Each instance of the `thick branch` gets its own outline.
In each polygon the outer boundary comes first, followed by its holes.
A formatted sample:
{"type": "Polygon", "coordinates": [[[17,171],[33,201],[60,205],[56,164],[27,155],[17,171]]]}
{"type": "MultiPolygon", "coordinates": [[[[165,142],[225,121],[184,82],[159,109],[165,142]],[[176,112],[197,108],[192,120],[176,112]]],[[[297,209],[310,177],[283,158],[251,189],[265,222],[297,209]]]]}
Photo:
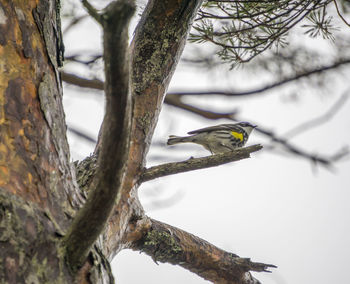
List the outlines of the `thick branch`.
{"type": "Polygon", "coordinates": [[[117,200],[117,196],[120,190],[124,174],[129,142],[131,107],[131,99],[129,89],[128,35],[128,23],[135,10],[134,3],[127,0],[121,0],[117,2],[113,2],[107,7],[103,16],[104,38],[104,54],[106,81],[106,112],[103,126],[100,150],[97,165],[96,173],[90,186],[88,198],[84,206],[78,213],[64,240],[66,247],[66,256],[68,261],[71,265],[72,269],[77,269],[84,261],[91,247],[103,230],[117,200]]]}
{"type": "Polygon", "coordinates": [[[115,212],[110,219],[106,232],[105,254],[111,258],[124,246],[120,241],[131,220],[144,213],[138,208],[131,208],[138,202],[136,190],[138,185],[138,181],[142,171],[167,88],[180,56],[187,38],[188,33],[195,15],[203,0],[149,0],[144,10],[135,32],[131,46],[132,52],[132,64],[131,87],[133,99],[133,104],[131,130],[132,135],[128,157],[127,168],[121,194],[121,201],[115,208],[115,212]]]}
{"type": "Polygon", "coordinates": [[[263,148],[260,144],[251,146],[234,150],[235,151],[215,155],[199,158],[190,158],[189,160],[180,162],[168,163],[156,166],[146,169],[141,177],[141,181],[143,182],[169,175],[191,171],[201,169],[212,167],[248,158],[250,157],[250,153],[258,151],[263,148]]]}
{"type": "Polygon", "coordinates": [[[267,268],[275,268],[275,265],[253,262],[248,258],[240,258],[238,255],[224,251],[202,239],[182,230],[149,218],[147,222],[139,222],[143,227],[134,231],[140,231],[141,235],[134,233],[132,236],[141,237],[134,242],[131,248],[147,254],[151,256],[155,262],[165,262],[181,266],[214,283],[235,283],[239,284],[260,283],[252,277],[249,271],[264,272],[269,272],[267,268]]]}

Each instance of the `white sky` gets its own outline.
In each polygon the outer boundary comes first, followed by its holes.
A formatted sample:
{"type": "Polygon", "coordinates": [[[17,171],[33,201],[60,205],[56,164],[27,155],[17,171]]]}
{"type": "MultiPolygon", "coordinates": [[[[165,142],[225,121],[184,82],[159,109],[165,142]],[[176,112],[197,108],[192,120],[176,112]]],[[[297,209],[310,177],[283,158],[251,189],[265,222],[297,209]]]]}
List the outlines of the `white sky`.
{"type": "MultiPolygon", "coordinates": [[[[271,274],[263,273],[254,274],[263,284],[311,284],[346,283],[348,278],[350,247],[350,212],[349,159],[338,163],[332,171],[319,167],[313,167],[308,160],[292,157],[288,157],[262,150],[249,159],[219,167],[171,176],[146,183],[140,187],[140,196],[147,213],[151,217],[188,231],[208,241],[221,248],[258,262],[271,263],[278,266],[271,274]],[[154,206],[163,200],[166,206],[154,206]]],[[[345,76],[329,83],[332,91],[325,95],[320,96],[303,89],[299,90],[300,101],[293,103],[284,103],[280,93],[288,93],[288,88],[280,89],[257,98],[242,99],[212,98],[207,97],[200,102],[200,106],[213,106],[218,110],[239,107],[242,117],[281,134],[301,123],[324,113],[348,87],[345,76]]],[[[156,265],[149,256],[126,250],[120,253],[112,263],[117,283],[122,284],[144,283],[149,284],[165,283],[170,284],[181,283],[196,284],[208,282],[179,267],[166,264],[156,265]]],[[[183,135],[191,130],[228,121],[208,121],[164,105],[154,139],[158,142],[164,142],[164,147],[152,147],[149,156],[161,158],[151,164],[181,160],[209,154],[198,146],[181,145],[169,148],[165,143],[169,134],[183,135]]],[[[306,150],[322,154],[331,154],[350,142],[350,99],[332,120],[297,137],[292,142],[306,150]]],[[[68,124],[96,136],[103,113],[103,101],[93,91],[78,93],[76,88],[65,86],[64,102],[68,124]]],[[[240,79],[225,80],[230,74],[210,74],[203,70],[195,72],[189,68],[179,67],[172,81],[170,90],[186,87],[235,86],[240,79]]],[[[72,30],[65,36],[66,55],[83,50],[100,50],[100,36],[98,27],[91,21],[87,19],[78,33],[72,30]]],[[[83,142],[70,133],[69,138],[73,159],[82,159],[92,151],[93,145],[83,142]]],[[[248,144],[260,143],[269,144],[263,137],[253,132],[248,144]]],[[[67,71],[81,71],[77,66],[67,65],[67,71]]]]}

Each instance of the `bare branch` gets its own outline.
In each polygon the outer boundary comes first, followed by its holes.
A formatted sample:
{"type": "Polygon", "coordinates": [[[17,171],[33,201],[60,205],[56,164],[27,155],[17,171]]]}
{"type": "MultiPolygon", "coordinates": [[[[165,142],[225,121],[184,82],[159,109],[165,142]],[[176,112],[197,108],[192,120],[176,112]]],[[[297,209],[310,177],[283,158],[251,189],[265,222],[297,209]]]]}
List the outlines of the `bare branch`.
{"type": "Polygon", "coordinates": [[[87,141],[95,144],[97,142],[94,138],[87,134],[73,127],[68,126],[68,130],[78,136],[86,140],[87,141]]]}
{"type": "MultiPolygon", "coordinates": [[[[337,161],[332,158],[320,156],[316,154],[312,154],[294,145],[287,141],[287,139],[277,136],[274,132],[267,130],[263,127],[260,126],[254,130],[272,139],[272,141],[281,145],[289,152],[296,155],[310,160],[315,163],[319,163],[325,166],[329,166],[332,162],[337,161]]],[[[214,118],[209,118],[203,110],[196,107],[192,105],[189,107],[180,101],[176,104],[171,104],[171,105],[198,115],[210,119],[216,119],[220,118],[220,114],[217,112],[214,118]]],[[[221,118],[224,118],[235,121],[240,119],[229,117],[224,113],[221,118]]]]}
{"type": "Polygon", "coordinates": [[[200,115],[203,117],[210,119],[217,119],[226,118],[230,119],[235,117],[235,115],[239,112],[236,110],[231,111],[233,112],[225,113],[219,113],[213,112],[195,107],[191,105],[185,103],[181,101],[181,96],[174,95],[172,94],[168,94],[165,99],[164,102],[169,105],[171,105],[200,115]]]}
{"type": "MultiPolygon", "coordinates": [[[[305,158],[311,160],[312,162],[319,163],[325,166],[329,166],[333,162],[337,161],[340,158],[334,159],[331,157],[325,157],[315,154],[311,154],[303,150],[288,142],[286,138],[281,138],[271,131],[264,129],[264,127],[260,127],[255,130],[264,135],[269,137],[276,143],[280,144],[285,147],[286,150],[291,153],[305,158]]],[[[234,111],[229,113],[220,113],[208,111],[189,104],[183,103],[180,96],[171,93],[167,95],[164,101],[167,104],[190,112],[198,115],[205,118],[214,120],[224,118],[236,121],[239,120],[236,116],[238,111],[234,111]]],[[[79,80],[71,80],[67,78],[67,74],[62,76],[63,80],[67,82],[71,82],[82,87],[90,87],[96,89],[101,89],[103,85],[103,81],[99,81],[97,84],[92,80],[84,79],[79,77],[78,76],[79,80]]],[[[345,155],[347,152],[341,152],[345,155]]],[[[68,74],[70,75],[74,76],[76,75],[68,74]]]]}
{"type": "Polygon", "coordinates": [[[92,18],[93,17],[99,24],[103,25],[102,16],[88,1],[89,0],[81,0],[83,5],[86,9],[92,18]]]}
{"type": "Polygon", "coordinates": [[[161,177],[185,172],[217,166],[236,161],[250,157],[250,153],[258,151],[263,148],[260,144],[251,146],[234,150],[235,151],[214,155],[205,157],[197,158],[191,158],[188,160],[180,162],[168,163],[152,167],[144,170],[144,172],[140,179],[141,182],[145,182],[151,180],[161,177]]]}
{"type": "Polygon", "coordinates": [[[102,58],[102,55],[98,54],[84,55],[90,57],[90,59],[86,60],[81,59],[79,58],[83,55],[79,54],[74,54],[65,57],[65,61],[70,61],[86,65],[89,65],[96,62],[97,60],[102,58]]]}
{"type": "Polygon", "coordinates": [[[83,16],[76,17],[73,19],[72,20],[66,28],[64,29],[63,34],[65,34],[76,25],[81,22],[81,21],[87,17],[89,16],[87,15],[81,15],[83,16]]]}
{"type": "Polygon", "coordinates": [[[60,74],[61,74],[61,78],[64,82],[81,87],[86,88],[88,88],[100,90],[104,90],[104,82],[98,79],[86,79],[78,76],[74,74],[66,73],[68,72],[61,71],[60,74]]]}
{"type": "Polygon", "coordinates": [[[294,137],[308,130],[326,122],[331,119],[334,115],[336,115],[342,106],[344,106],[349,97],[348,92],[347,90],[327,111],[327,112],[318,117],[311,120],[305,122],[293,128],[283,135],[285,138],[289,138],[294,137]]]}
{"type": "Polygon", "coordinates": [[[327,157],[322,155],[314,154],[308,152],[290,143],[287,139],[278,137],[274,132],[267,130],[263,128],[259,127],[254,130],[271,138],[273,142],[277,143],[283,146],[289,153],[305,158],[309,160],[313,163],[316,164],[320,164],[326,167],[330,167],[335,162],[348,155],[349,154],[348,150],[341,149],[338,151],[333,155],[327,157]]]}
{"type": "Polygon", "coordinates": [[[104,39],[104,51],[106,82],[106,113],[102,129],[102,135],[97,163],[96,172],[90,185],[88,198],[85,204],[78,212],[63,241],[66,249],[66,258],[73,270],[78,268],[83,264],[92,245],[103,231],[114,206],[118,202],[117,197],[122,184],[129,145],[131,110],[131,97],[129,89],[128,30],[128,24],[135,10],[135,5],[133,1],[122,0],[112,3],[106,8],[103,17],[104,39]]]}
{"type": "Polygon", "coordinates": [[[321,73],[326,71],[340,67],[341,65],[350,64],[350,58],[346,58],[348,59],[343,59],[334,63],[330,65],[308,70],[295,75],[270,84],[268,84],[262,87],[246,91],[225,91],[221,90],[197,91],[183,91],[171,92],[167,94],[169,95],[210,95],[233,96],[243,96],[259,94],[294,81],[313,75],[321,73]]]}
{"type": "MultiPolygon", "coordinates": [[[[290,77],[271,84],[268,84],[263,87],[250,90],[246,91],[241,91],[237,92],[233,91],[213,90],[199,91],[184,91],[168,92],[166,96],[172,96],[166,102],[172,105],[176,106],[177,102],[174,97],[174,96],[199,95],[209,95],[232,96],[242,96],[253,95],[265,92],[272,89],[303,78],[320,73],[337,68],[343,65],[350,63],[350,58],[348,59],[344,59],[330,65],[321,67],[314,69],[306,71],[300,73],[290,77]]],[[[88,88],[99,89],[99,90],[103,89],[103,82],[97,79],[90,80],[79,77],[73,74],[71,74],[61,71],[62,80],[68,83],[88,88]]],[[[183,102],[181,107],[185,109],[185,105],[183,102]]],[[[192,106],[187,105],[188,109],[192,106]]]]}
{"type": "Polygon", "coordinates": [[[270,272],[268,268],[276,268],[276,265],[252,262],[249,258],[242,258],[235,254],[223,250],[198,237],[177,228],[153,219],[148,218],[147,222],[139,222],[140,226],[135,228],[132,235],[140,237],[134,241],[131,248],[138,251],[143,252],[151,256],[155,262],[163,262],[179,265],[188,270],[195,273],[205,279],[215,283],[227,283],[238,284],[259,283],[248,271],[265,272],[270,272]]]}
{"type": "Polygon", "coordinates": [[[336,0],[333,0],[334,4],[336,8],[337,13],[338,15],[345,24],[349,27],[350,27],[350,25],[345,19],[340,12],[338,5],[336,0]]]}

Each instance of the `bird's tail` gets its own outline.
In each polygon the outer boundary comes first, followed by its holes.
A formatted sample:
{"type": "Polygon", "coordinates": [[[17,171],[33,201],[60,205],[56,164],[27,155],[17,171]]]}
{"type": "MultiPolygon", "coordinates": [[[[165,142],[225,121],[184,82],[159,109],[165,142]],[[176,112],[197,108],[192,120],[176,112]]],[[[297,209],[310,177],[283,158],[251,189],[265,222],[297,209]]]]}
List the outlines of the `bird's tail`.
{"type": "Polygon", "coordinates": [[[170,135],[168,140],[167,143],[168,145],[172,145],[180,143],[192,142],[191,136],[186,137],[182,137],[173,135],[170,135]]]}

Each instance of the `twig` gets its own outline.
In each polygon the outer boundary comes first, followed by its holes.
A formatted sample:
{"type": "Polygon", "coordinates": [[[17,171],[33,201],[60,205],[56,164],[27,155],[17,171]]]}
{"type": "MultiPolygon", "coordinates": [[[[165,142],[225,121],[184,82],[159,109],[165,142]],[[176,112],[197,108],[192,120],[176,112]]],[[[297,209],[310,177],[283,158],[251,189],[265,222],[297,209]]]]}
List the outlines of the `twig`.
{"type": "Polygon", "coordinates": [[[89,135],[75,128],[71,127],[68,126],[68,131],[69,131],[82,138],[89,142],[96,144],[97,142],[96,140],[89,135]]]}
{"type": "Polygon", "coordinates": [[[77,17],[73,19],[65,29],[64,28],[63,34],[66,34],[67,32],[81,21],[87,17],[89,16],[87,15],[84,15],[77,17]]]}
{"type": "Polygon", "coordinates": [[[98,79],[86,79],[78,76],[74,74],[66,73],[68,72],[61,71],[60,74],[61,74],[61,78],[64,82],[81,87],[85,88],[89,88],[99,90],[104,90],[104,82],[98,79]]]}
{"type": "Polygon", "coordinates": [[[198,108],[188,104],[182,102],[181,97],[181,96],[174,95],[172,94],[168,94],[165,98],[164,102],[169,105],[173,106],[178,107],[185,110],[196,113],[208,119],[213,119],[213,120],[217,119],[226,118],[230,119],[235,117],[237,115],[238,111],[239,110],[233,110],[232,112],[224,113],[219,113],[206,110],[198,108]]]}
{"type": "MultiPolygon", "coordinates": [[[[265,129],[265,128],[260,126],[254,130],[272,139],[273,142],[280,144],[289,152],[296,155],[310,160],[315,163],[319,163],[325,166],[329,166],[334,160],[330,158],[323,157],[315,154],[311,154],[305,151],[290,143],[285,139],[278,136],[273,132],[265,129]]],[[[191,105],[192,108],[184,107],[181,101],[176,104],[171,104],[174,106],[186,110],[203,117],[208,118],[206,115],[203,115],[203,110],[191,105]]],[[[237,121],[237,118],[228,117],[224,113],[222,117],[230,120],[237,121]]],[[[220,114],[216,115],[215,119],[220,118],[220,114]]]]}
{"type": "Polygon", "coordinates": [[[340,108],[345,104],[349,97],[348,92],[347,90],[329,109],[326,113],[322,114],[322,115],[311,120],[305,122],[293,128],[283,135],[286,138],[291,138],[301,134],[302,133],[308,130],[326,122],[331,119],[334,115],[336,115],[340,108]]]}
{"type": "Polygon", "coordinates": [[[145,170],[140,179],[141,182],[145,182],[151,180],[161,177],[181,173],[201,169],[222,165],[227,163],[236,161],[250,157],[250,153],[258,151],[263,148],[260,144],[238,149],[231,152],[224,153],[205,157],[199,158],[190,158],[189,160],[180,162],[168,163],[152,167],[145,170]]]}
{"type": "Polygon", "coordinates": [[[336,10],[338,15],[345,24],[349,27],[350,27],[350,25],[341,14],[339,9],[338,6],[337,1],[335,0],[333,1],[336,8],[336,10]]]}
{"type": "Polygon", "coordinates": [[[323,165],[324,166],[330,166],[333,161],[331,158],[320,156],[316,154],[312,154],[307,152],[300,148],[288,142],[287,139],[281,138],[277,136],[274,132],[267,130],[261,127],[257,127],[254,131],[256,131],[271,138],[273,142],[277,143],[283,146],[288,152],[307,159],[316,164],[318,163],[323,165]]]}
{"type": "Polygon", "coordinates": [[[90,15],[91,16],[100,24],[102,25],[103,24],[102,19],[102,15],[87,1],[89,0],[81,0],[83,5],[86,9],[90,15]]]}
{"type": "MultiPolygon", "coordinates": [[[[276,134],[271,131],[264,129],[265,128],[260,126],[254,130],[260,133],[271,138],[273,142],[278,143],[285,147],[287,151],[298,156],[311,160],[312,162],[319,163],[323,165],[327,166],[336,160],[309,153],[288,142],[285,138],[278,137],[276,134]]],[[[235,121],[239,119],[235,117],[237,114],[236,110],[230,113],[219,113],[213,112],[196,107],[195,106],[183,103],[181,99],[181,96],[177,96],[173,94],[170,94],[168,99],[167,96],[164,101],[167,104],[190,112],[198,115],[205,118],[214,120],[217,119],[224,118],[235,121]]],[[[80,79],[73,80],[75,75],[65,73],[62,79],[67,82],[73,84],[83,87],[92,88],[94,89],[103,90],[103,82],[98,80],[95,83],[95,80],[91,80],[78,77],[80,79]]]]}
{"type": "Polygon", "coordinates": [[[88,65],[94,63],[99,59],[103,57],[102,56],[101,54],[90,55],[91,59],[87,60],[83,60],[78,58],[81,57],[81,54],[72,54],[74,55],[65,56],[65,61],[71,61],[76,62],[82,64],[88,65]]]}
{"type": "MultiPolygon", "coordinates": [[[[210,95],[233,96],[245,96],[249,95],[258,94],[269,90],[297,80],[302,78],[336,68],[342,65],[350,63],[350,58],[348,59],[344,59],[335,63],[331,65],[322,67],[307,71],[271,84],[267,84],[266,86],[259,88],[247,91],[238,92],[217,90],[203,91],[186,91],[168,92],[166,96],[172,96],[171,102],[169,98],[168,102],[174,103],[173,96],[199,95],[210,95]]],[[[103,89],[103,81],[97,80],[100,82],[88,82],[93,80],[84,79],[72,74],[61,72],[62,76],[62,80],[66,81],[68,83],[74,84],[83,87],[98,89],[103,89]],[[74,77],[79,77],[73,79],[74,77]]],[[[181,105],[184,106],[184,104],[181,105]]]]}

